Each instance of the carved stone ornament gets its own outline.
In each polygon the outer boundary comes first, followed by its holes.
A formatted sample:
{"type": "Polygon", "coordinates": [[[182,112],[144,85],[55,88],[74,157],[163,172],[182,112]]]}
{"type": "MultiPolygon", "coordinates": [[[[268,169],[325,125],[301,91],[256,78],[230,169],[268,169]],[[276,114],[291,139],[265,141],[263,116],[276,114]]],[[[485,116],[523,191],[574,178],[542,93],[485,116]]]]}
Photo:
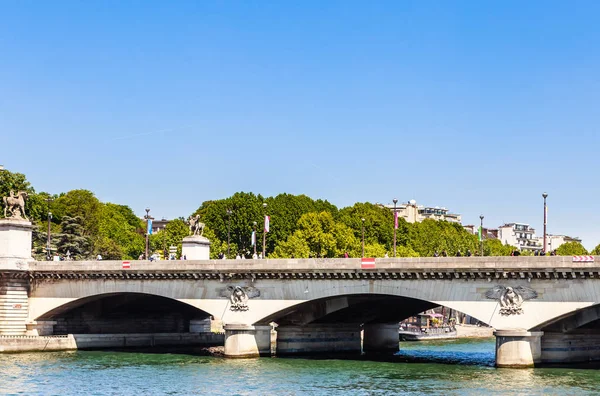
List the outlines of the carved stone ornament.
{"type": "Polygon", "coordinates": [[[198,235],[202,237],[205,225],[205,224],[199,221],[200,219],[200,215],[195,215],[197,216],[191,216],[188,218],[188,222],[190,233],[190,234],[194,236],[198,235]]]}
{"type": "Polygon", "coordinates": [[[522,305],[525,300],[534,299],[538,297],[538,293],[534,290],[528,287],[520,286],[514,287],[506,287],[498,285],[487,291],[485,295],[488,299],[498,300],[500,304],[500,314],[505,316],[523,313],[522,305]]]}
{"type": "Polygon", "coordinates": [[[10,196],[3,197],[4,207],[4,217],[17,220],[28,220],[25,214],[25,202],[28,197],[28,193],[25,191],[19,191],[15,196],[14,191],[10,190],[10,196]],[[7,215],[10,211],[10,217],[7,215]]]}
{"type": "Polygon", "coordinates": [[[221,296],[229,298],[230,302],[230,311],[247,311],[249,308],[247,303],[250,298],[259,297],[260,295],[260,291],[253,287],[229,286],[221,291],[221,296]]]}

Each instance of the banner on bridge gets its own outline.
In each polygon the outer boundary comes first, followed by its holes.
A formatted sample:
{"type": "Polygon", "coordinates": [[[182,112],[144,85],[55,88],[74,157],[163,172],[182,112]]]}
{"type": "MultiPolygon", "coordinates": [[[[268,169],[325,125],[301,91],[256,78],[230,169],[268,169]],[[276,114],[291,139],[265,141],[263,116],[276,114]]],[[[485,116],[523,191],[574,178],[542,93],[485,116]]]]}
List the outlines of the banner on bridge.
{"type": "Polygon", "coordinates": [[[361,269],[375,269],[375,258],[362,258],[361,263],[361,269]]]}
{"type": "Polygon", "coordinates": [[[573,256],[573,262],[594,262],[594,256],[588,255],[585,255],[581,256],[573,256]]]}

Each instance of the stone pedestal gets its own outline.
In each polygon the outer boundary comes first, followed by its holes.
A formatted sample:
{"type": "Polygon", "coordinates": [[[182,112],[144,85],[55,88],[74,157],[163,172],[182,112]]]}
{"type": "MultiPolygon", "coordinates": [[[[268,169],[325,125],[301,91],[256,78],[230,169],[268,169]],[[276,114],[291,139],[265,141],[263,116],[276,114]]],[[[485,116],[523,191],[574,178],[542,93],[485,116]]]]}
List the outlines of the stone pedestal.
{"type": "Polygon", "coordinates": [[[399,351],[399,326],[397,322],[392,324],[364,324],[363,345],[363,351],[368,354],[393,354],[399,351]]]}
{"type": "Polygon", "coordinates": [[[33,227],[29,221],[24,220],[0,219],[0,259],[9,260],[32,260],[31,249],[32,251],[32,233],[33,227]]]}
{"type": "Polygon", "coordinates": [[[265,356],[271,356],[271,326],[256,326],[240,324],[228,324],[224,326],[225,334],[224,351],[225,357],[234,358],[243,358],[265,356]]]}
{"type": "Polygon", "coordinates": [[[210,242],[207,238],[200,236],[190,236],[183,238],[182,247],[182,256],[185,256],[186,260],[210,260],[210,242]]]}
{"type": "Polygon", "coordinates": [[[498,330],[494,332],[496,339],[496,366],[501,367],[524,368],[533,367],[537,364],[541,363],[541,338],[544,332],[529,332],[525,330],[518,330],[498,330]]]}
{"type": "Polygon", "coordinates": [[[28,315],[28,305],[29,283],[26,272],[29,268],[29,262],[33,260],[31,253],[32,245],[32,232],[33,228],[30,222],[26,220],[0,219],[0,272],[2,272],[0,276],[0,335],[24,335],[26,331],[26,323],[28,315]]]}
{"type": "Polygon", "coordinates": [[[288,355],[348,354],[352,354],[358,356],[361,354],[361,347],[360,326],[351,324],[312,324],[304,326],[279,326],[277,329],[277,355],[283,356],[288,355]]]}

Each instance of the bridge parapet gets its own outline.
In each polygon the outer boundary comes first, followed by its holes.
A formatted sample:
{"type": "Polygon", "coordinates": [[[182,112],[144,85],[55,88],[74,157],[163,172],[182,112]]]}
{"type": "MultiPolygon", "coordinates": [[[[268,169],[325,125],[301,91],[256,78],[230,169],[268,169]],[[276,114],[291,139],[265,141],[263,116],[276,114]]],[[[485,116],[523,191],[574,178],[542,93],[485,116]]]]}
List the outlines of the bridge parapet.
{"type": "Polygon", "coordinates": [[[239,260],[149,261],[128,261],[126,265],[121,261],[100,261],[34,262],[29,265],[28,272],[32,279],[57,278],[90,278],[103,277],[125,279],[153,278],[160,279],[178,278],[227,280],[232,279],[295,279],[299,278],[314,279],[485,279],[571,279],[600,278],[600,265],[594,262],[573,262],[571,257],[564,256],[530,257],[486,257],[418,258],[376,259],[374,268],[362,269],[360,259],[307,259],[239,260]]]}

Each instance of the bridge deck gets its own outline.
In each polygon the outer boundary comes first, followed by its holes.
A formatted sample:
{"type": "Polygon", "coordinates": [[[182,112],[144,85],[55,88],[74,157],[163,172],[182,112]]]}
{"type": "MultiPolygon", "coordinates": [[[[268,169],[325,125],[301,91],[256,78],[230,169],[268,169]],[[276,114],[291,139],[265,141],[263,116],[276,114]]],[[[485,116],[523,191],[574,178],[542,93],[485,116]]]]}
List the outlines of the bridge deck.
{"type": "Polygon", "coordinates": [[[151,261],[126,260],[128,268],[124,268],[124,261],[102,261],[32,262],[29,266],[28,275],[34,278],[46,278],[61,274],[71,276],[112,274],[121,278],[136,278],[142,274],[154,274],[162,279],[170,274],[178,274],[183,277],[206,278],[237,278],[251,275],[258,278],[293,278],[305,276],[309,278],[318,278],[324,276],[339,276],[351,278],[373,278],[373,275],[405,279],[437,278],[441,279],[476,278],[600,278],[600,266],[595,262],[574,262],[572,256],[518,257],[455,257],[433,258],[388,258],[376,259],[375,268],[363,269],[359,258],[339,259],[295,259],[251,260],[151,261]]]}

